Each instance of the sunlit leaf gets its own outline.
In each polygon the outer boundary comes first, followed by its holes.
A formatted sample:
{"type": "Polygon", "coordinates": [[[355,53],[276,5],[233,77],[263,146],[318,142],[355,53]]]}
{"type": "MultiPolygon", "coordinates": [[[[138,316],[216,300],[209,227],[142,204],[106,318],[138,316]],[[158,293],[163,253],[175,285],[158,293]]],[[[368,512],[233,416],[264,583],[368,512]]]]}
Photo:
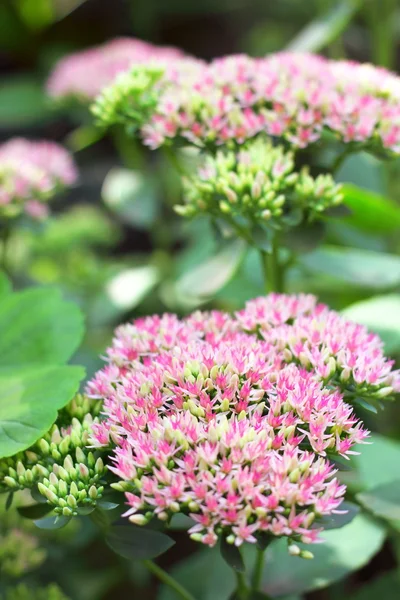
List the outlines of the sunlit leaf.
{"type": "Polygon", "coordinates": [[[391,288],[400,284],[400,257],[390,254],[345,247],[324,246],[319,249],[303,256],[299,260],[301,265],[311,272],[329,275],[340,281],[369,288],[391,288]]]}
{"type": "Polygon", "coordinates": [[[370,490],[382,485],[393,482],[399,478],[400,452],[400,443],[381,435],[374,433],[369,440],[372,443],[354,448],[361,453],[355,456],[353,460],[359,476],[359,487],[363,490],[370,490]]]}
{"type": "Polygon", "coordinates": [[[352,213],[350,217],[345,217],[344,222],[374,234],[393,232],[400,230],[400,206],[382,195],[363,189],[351,184],[345,184],[342,188],[342,192],[344,196],[343,202],[351,209],[352,213]]]}
{"type": "Polygon", "coordinates": [[[322,17],[310,22],[290,43],[287,48],[291,51],[302,52],[317,52],[326,47],[340,36],[348,26],[360,6],[360,0],[346,0],[335,4],[334,8],[328,13],[322,17]]]}
{"type": "Polygon", "coordinates": [[[153,224],[157,216],[158,210],[158,204],[156,190],[153,179],[147,178],[141,172],[120,168],[113,168],[105,178],[102,189],[102,197],[106,205],[120,217],[122,221],[128,223],[134,227],[140,229],[147,229],[153,224]]]}
{"type": "Polygon", "coordinates": [[[246,248],[245,243],[240,240],[237,240],[228,244],[217,254],[203,263],[195,267],[179,279],[176,284],[177,295],[181,298],[183,303],[188,303],[199,304],[208,300],[226,284],[233,276],[238,269],[244,257],[246,248]]]}

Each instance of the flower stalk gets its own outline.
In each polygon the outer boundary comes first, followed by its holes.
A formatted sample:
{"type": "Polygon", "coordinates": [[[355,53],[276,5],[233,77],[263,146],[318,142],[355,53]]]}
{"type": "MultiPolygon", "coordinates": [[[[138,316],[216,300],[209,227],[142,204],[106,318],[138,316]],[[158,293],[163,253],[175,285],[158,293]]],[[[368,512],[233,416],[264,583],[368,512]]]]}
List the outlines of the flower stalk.
{"type": "Polygon", "coordinates": [[[160,581],[166,585],[175,592],[176,596],[182,600],[195,600],[194,596],[187,590],[177,581],[158,565],[151,560],[144,560],[143,563],[150,572],[157,577],[160,581]]]}

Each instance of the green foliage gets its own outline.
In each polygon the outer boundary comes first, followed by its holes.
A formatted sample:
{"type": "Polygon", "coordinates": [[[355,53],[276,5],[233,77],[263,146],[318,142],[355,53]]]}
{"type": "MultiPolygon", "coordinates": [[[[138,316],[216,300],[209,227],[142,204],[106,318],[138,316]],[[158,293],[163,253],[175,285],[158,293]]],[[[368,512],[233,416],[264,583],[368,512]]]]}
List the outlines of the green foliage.
{"type": "Polygon", "coordinates": [[[386,484],[358,494],[357,499],[364,507],[375,515],[389,521],[400,521],[400,480],[396,480],[386,484]]]}
{"type": "Polygon", "coordinates": [[[68,598],[56,584],[52,584],[45,588],[34,588],[25,584],[20,584],[7,589],[4,595],[0,596],[1,600],[68,600],[68,598]]]}
{"type": "Polygon", "coordinates": [[[377,296],[351,305],[345,309],[342,313],[346,318],[362,324],[372,331],[376,332],[384,342],[386,352],[391,353],[395,353],[400,352],[400,294],[389,294],[391,295],[377,296]]]}
{"type": "Polygon", "coordinates": [[[31,445],[48,430],[57,417],[57,410],[65,406],[76,392],[84,373],[81,367],[64,365],[80,343],[83,332],[83,322],[81,313],[73,304],[64,301],[57,290],[32,288],[23,292],[3,295],[1,299],[0,328],[0,456],[11,456],[31,445]]]}
{"type": "Polygon", "coordinates": [[[344,204],[350,208],[352,212],[352,216],[345,218],[345,223],[353,225],[368,232],[375,234],[382,234],[399,231],[400,225],[400,206],[394,202],[382,195],[363,189],[351,184],[344,184],[341,188],[344,204]]]}
{"type": "Polygon", "coordinates": [[[39,542],[36,538],[22,530],[16,528],[12,528],[4,533],[0,533],[0,573],[3,577],[16,578],[20,577],[24,574],[39,567],[43,563],[46,558],[46,551],[39,546],[39,542]]]}
{"type": "Polygon", "coordinates": [[[316,545],[313,549],[314,558],[310,561],[290,556],[283,540],[275,543],[268,549],[263,576],[263,589],[273,597],[288,594],[308,591],[325,587],[367,564],[380,548],[385,538],[385,531],[379,524],[363,515],[359,515],[351,523],[340,529],[321,534],[326,543],[316,545]]]}
{"type": "Polygon", "coordinates": [[[288,50],[299,52],[318,52],[333,42],[344,32],[362,4],[360,0],[345,0],[335,4],[331,11],[323,16],[312,21],[292,40],[288,46],[288,50]]]}
{"type": "Polygon", "coordinates": [[[113,551],[126,559],[145,560],[154,558],[165,552],[174,545],[174,541],[166,535],[158,531],[129,524],[127,526],[121,525],[116,525],[111,527],[106,536],[106,541],[113,551]]]}
{"type": "Polygon", "coordinates": [[[0,86],[0,129],[12,125],[20,127],[23,126],[29,126],[40,120],[49,119],[51,115],[45,94],[40,83],[33,77],[29,75],[24,75],[9,79],[0,86]]]}

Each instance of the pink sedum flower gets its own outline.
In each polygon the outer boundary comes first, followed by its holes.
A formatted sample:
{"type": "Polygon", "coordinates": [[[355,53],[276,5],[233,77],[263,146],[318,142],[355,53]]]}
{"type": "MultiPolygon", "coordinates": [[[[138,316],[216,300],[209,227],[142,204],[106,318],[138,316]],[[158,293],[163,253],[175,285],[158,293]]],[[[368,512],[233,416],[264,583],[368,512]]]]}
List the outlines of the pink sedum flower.
{"type": "Polygon", "coordinates": [[[48,213],[47,203],[50,199],[65,188],[74,184],[78,176],[76,168],[72,158],[64,148],[54,142],[46,141],[33,141],[21,138],[14,138],[0,146],[0,214],[5,217],[14,217],[24,212],[33,219],[40,220],[45,219],[48,213]]]}
{"type": "MultiPolygon", "coordinates": [[[[362,144],[374,149],[400,154],[400,79],[394,74],[376,66],[348,61],[333,61],[317,55],[284,52],[253,59],[245,55],[234,55],[216,59],[175,82],[167,74],[157,86],[159,98],[157,106],[145,124],[140,123],[142,139],[152,149],[174,140],[202,147],[241,143],[263,132],[270,136],[283,139],[296,148],[303,148],[320,140],[324,132],[329,131],[341,142],[362,144]]],[[[130,112],[128,101],[124,118],[127,125],[132,125],[135,118],[130,112]]],[[[119,98],[117,83],[114,97],[119,98]]]]}
{"type": "Polygon", "coordinates": [[[88,384],[89,394],[103,399],[104,419],[93,426],[92,440],[93,446],[109,446],[111,450],[110,470],[121,480],[113,486],[126,493],[128,509],[126,514],[134,524],[145,524],[154,517],[167,521],[178,511],[189,515],[194,523],[189,532],[194,539],[212,547],[222,535],[232,544],[253,543],[262,535],[283,536],[309,543],[318,541],[319,519],[338,510],[346,490],[337,480],[330,458],[338,454],[347,457],[354,452],[354,445],[364,442],[369,435],[345,399],[355,390],[367,398],[381,397],[400,390],[400,378],[383,354],[379,340],[360,326],[347,322],[309,295],[291,296],[272,294],[248,303],[244,310],[233,316],[217,311],[206,313],[197,312],[182,320],[173,315],[147,317],[118,328],[108,355],[109,364],[88,384]]]}
{"type": "Polygon", "coordinates": [[[92,100],[100,93],[103,88],[111,84],[118,74],[127,70],[134,65],[152,62],[168,63],[183,57],[183,52],[176,48],[159,46],[154,45],[139,39],[121,37],[110,41],[102,45],[68,55],[59,61],[48,79],[47,86],[48,93],[54,98],[75,97],[85,102],[92,100]]]}

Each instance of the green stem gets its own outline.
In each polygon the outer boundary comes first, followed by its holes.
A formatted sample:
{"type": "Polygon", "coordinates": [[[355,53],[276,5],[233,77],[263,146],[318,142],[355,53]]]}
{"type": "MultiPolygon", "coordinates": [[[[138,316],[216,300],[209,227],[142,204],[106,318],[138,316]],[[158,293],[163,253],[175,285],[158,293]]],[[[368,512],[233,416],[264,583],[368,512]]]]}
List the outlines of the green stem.
{"type": "Polygon", "coordinates": [[[165,571],[155,563],[150,560],[144,560],[143,563],[151,573],[155,575],[158,579],[166,585],[170,587],[175,593],[177,597],[183,600],[195,600],[194,596],[189,592],[178,582],[165,571]]]}
{"type": "Polygon", "coordinates": [[[272,244],[271,253],[264,250],[260,250],[262,265],[265,281],[265,288],[267,293],[274,292],[284,292],[284,266],[279,264],[278,253],[278,244],[276,238],[272,244]]]}
{"type": "Polygon", "coordinates": [[[246,580],[244,574],[240,572],[236,571],[235,572],[235,573],[237,581],[236,596],[238,600],[247,600],[249,596],[250,589],[248,588],[246,580]]]}
{"type": "Polygon", "coordinates": [[[178,174],[182,177],[188,176],[186,172],[173,149],[170,146],[166,145],[163,148],[164,153],[167,158],[178,174]]]}
{"type": "Polygon", "coordinates": [[[259,591],[261,585],[264,563],[264,550],[257,548],[257,556],[252,577],[252,587],[253,591],[259,591]]]}
{"type": "Polygon", "coordinates": [[[372,61],[376,64],[383,66],[389,69],[393,69],[395,60],[395,45],[394,32],[395,34],[394,22],[397,0],[369,0],[366,6],[371,38],[372,61]]]}

